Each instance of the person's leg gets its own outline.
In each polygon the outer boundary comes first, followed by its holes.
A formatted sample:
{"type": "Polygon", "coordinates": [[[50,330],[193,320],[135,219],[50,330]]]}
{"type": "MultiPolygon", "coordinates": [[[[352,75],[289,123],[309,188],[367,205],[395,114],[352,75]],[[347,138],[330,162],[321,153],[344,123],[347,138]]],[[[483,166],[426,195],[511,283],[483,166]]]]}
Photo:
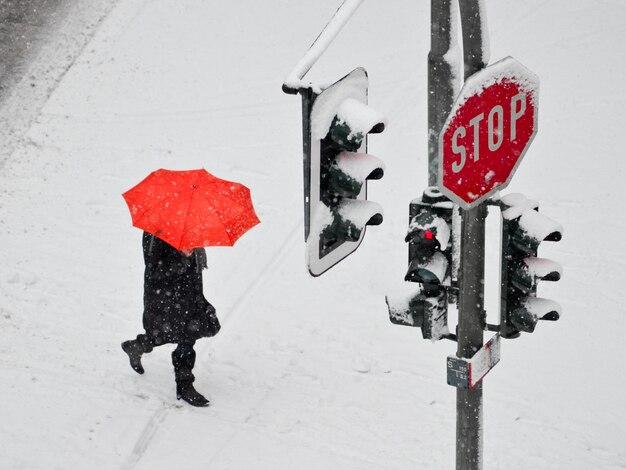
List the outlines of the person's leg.
{"type": "Polygon", "coordinates": [[[139,374],[143,374],[144,370],[141,362],[141,358],[144,353],[148,353],[152,351],[155,344],[152,338],[145,334],[139,334],[136,339],[123,342],[121,346],[124,352],[128,355],[131,367],[139,374]]]}
{"type": "Polygon", "coordinates": [[[177,347],[172,354],[172,362],[174,366],[176,383],[177,399],[181,399],[193,406],[208,406],[209,402],[205,397],[195,390],[193,383],[195,378],[192,372],[195,362],[196,355],[193,348],[194,342],[186,342],[184,343],[179,343],[177,347]]]}

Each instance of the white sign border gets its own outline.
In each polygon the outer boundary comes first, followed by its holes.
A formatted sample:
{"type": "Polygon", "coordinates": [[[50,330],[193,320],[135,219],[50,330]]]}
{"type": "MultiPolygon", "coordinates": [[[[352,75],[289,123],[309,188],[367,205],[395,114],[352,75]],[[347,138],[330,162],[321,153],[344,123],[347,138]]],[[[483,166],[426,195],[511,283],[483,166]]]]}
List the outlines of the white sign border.
{"type": "Polygon", "coordinates": [[[513,57],[509,56],[481,70],[467,79],[456,100],[445,122],[439,135],[438,162],[438,176],[437,181],[439,190],[462,209],[468,210],[477,206],[497,192],[507,187],[533,141],[538,131],[538,113],[539,77],[513,57]],[[534,106],[534,129],[528,142],[511,171],[506,181],[492,189],[484,195],[469,203],[458,196],[443,186],[443,137],[446,131],[461,105],[467,101],[465,94],[469,89],[475,89],[480,84],[487,81],[484,77],[492,77],[492,71],[496,68],[504,68],[510,72],[515,71],[515,75],[504,73],[500,76],[519,82],[516,78],[522,73],[530,81],[535,85],[534,106]]]}

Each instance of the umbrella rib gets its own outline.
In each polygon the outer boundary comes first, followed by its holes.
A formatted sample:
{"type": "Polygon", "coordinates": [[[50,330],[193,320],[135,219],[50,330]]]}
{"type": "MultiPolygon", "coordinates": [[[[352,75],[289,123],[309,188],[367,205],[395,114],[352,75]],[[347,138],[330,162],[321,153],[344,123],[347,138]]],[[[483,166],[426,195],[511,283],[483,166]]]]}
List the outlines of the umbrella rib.
{"type": "Polygon", "coordinates": [[[230,242],[233,243],[232,237],[230,231],[226,228],[226,224],[222,216],[213,206],[213,204],[206,195],[202,193],[201,196],[206,200],[210,207],[220,220],[222,224],[225,229],[225,231],[230,242]]]}
{"type": "MultiPolygon", "coordinates": [[[[215,181],[205,184],[208,185],[221,185],[225,182],[232,186],[234,185],[247,189],[249,189],[243,185],[239,183],[234,182],[225,180],[219,180],[215,181]]],[[[232,194],[226,193],[221,194],[234,204],[245,209],[245,204],[240,204],[238,198],[232,194]]]]}
{"type": "Polygon", "coordinates": [[[148,213],[149,212],[154,210],[160,207],[170,201],[167,199],[162,199],[162,200],[157,203],[157,204],[152,206],[148,208],[137,218],[133,224],[133,226],[135,226],[139,228],[139,223],[148,213]]]}
{"type": "Polygon", "coordinates": [[[187,225],[189,217],[189,214],[193,198],[195,196],[197,192],[198,191],[193,188],[195,187],[200,175],[196,175],[196,177],[193,184],[192,183],[191,195],[189,199],[189,202],[187,210],[185,214],[185,218],[182,227],[181,235],[179,241],[179,246],[181,246],[187,225]]]}
{"type": "MultiPolygon", "coordinates": [[[[141,214],[141,215],[137,217],[137,221],[138,221],[145,216],[148,211],[152,210],[157,207],[158,207],[165,201],[167,201],[167,199],[163,199],[156,204],[145,208],[141,214]]],[[[158,187],[167,186],[171,186],[171,183],[166,181],[160,181],[152,182],[151,180],[150,185],[153,186],[160,186],[158,187]]],[[[133,188],[126,193],[132,192],[134,188],[135,189],[138,185],[133,188]]],[[[130,205],[129,208],[130,210],[130,205]]]]}
{"type": "MultiPolygon", "coordinates": [[[[230,201],[231,205],[236,206],[244,211],[248,209],[247,204],[243,203],[235,196],[231,194],[227,193],[222,193],[222,195],[230,201]]],[[[207,198],[205,192],[200,195],[202,195],[212,207],[212,202],[207,198]]],[[[227,181],[231,185],[236,185],[248,189],[244,186],[238,183],[227,181]]],[[[227,180],[222,180],[216,182],[208,183],[212,185],[217,184],[227,180]]],[[[231,235],[230,237],[230,232],[227,232],[231,242],[233,241],[231,235]]],[[[221,216],[220,219],[225,226],[224,221],[221,216]]],[[[216,214],[220,215],[216,210],[216,214]]]]}

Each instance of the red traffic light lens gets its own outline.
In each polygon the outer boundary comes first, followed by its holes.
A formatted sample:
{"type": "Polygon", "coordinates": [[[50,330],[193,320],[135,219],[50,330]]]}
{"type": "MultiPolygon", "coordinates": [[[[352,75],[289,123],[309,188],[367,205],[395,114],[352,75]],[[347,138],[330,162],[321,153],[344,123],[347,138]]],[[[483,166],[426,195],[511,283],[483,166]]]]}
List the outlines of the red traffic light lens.
{"type": "Polygon", "coordinates": [[[424,234],[425,239],[431,240],[434,239],[434,235],[432,231],[425,231],[424,234]]]}

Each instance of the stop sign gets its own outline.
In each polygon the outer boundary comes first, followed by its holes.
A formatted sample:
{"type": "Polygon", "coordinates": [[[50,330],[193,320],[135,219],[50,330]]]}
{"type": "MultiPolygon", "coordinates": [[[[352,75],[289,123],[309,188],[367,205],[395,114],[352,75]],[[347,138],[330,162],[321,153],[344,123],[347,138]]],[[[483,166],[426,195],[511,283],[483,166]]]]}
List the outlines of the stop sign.
{"type": "Polygon", "coordinates": [[[439,136],[439,189],[461,207],[467,209],[475,206],[509,183],[526,150],[536,134],[539,81],[537,76],[513,58],[508,57],[480,71],[467,79],[439,136]]]}

